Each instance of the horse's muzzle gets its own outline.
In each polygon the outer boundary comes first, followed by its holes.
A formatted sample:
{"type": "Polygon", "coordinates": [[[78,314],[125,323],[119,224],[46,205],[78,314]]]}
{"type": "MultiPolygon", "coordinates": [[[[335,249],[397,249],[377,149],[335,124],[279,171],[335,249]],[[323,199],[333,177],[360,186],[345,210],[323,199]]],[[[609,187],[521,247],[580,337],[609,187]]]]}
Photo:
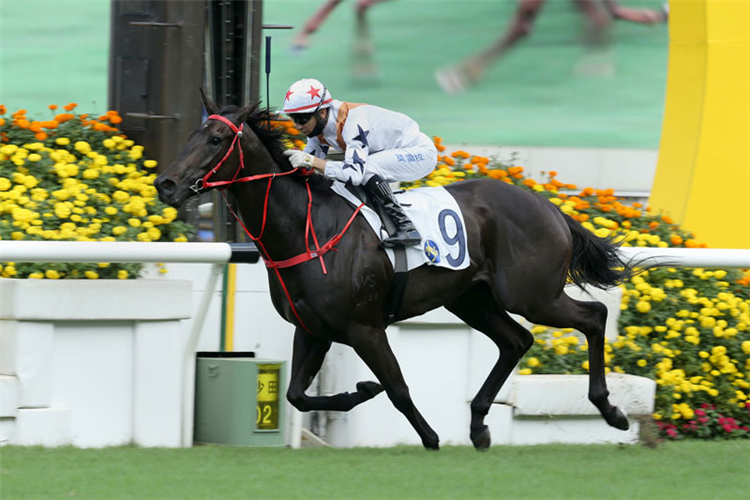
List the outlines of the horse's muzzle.
{"type": "Polygon", "coordinates": [[[158,193],[160,201],[164,203],[178,208],[180,204],[175,196],[177,192],[177,184],[171,179],[160,174],[154,182],[154,186],[158,193]]]}

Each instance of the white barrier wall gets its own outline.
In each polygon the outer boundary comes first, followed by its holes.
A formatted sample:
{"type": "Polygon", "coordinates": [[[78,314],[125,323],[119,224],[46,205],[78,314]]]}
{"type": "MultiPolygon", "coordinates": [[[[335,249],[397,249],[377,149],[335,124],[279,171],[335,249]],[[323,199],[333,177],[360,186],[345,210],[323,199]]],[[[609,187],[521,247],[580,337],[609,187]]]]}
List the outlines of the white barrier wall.
{"type": "Polygon", "coordinates": [[[0,279],[0,444],[52,446],[67,444],[83,447],[135,444],[146,446],[180,446],[183,367],[183,352],[188,332],[182,321],[192,314],[190,281],[158,280],[65,280],[61,281],[0,279]]]}

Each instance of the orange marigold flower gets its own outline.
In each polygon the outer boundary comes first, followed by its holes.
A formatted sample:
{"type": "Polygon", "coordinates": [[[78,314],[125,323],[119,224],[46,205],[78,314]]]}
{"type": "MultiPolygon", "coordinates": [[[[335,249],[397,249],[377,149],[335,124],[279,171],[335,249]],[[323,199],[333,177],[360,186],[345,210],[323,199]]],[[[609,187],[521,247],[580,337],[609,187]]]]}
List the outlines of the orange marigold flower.
{"type": "Polygon", "coordinates": [[[673,224],[673,220],[668,216],[662,216],[661,220],[667,224],[673,224]]]}
{"type": "Polygon", "coordinates": [[[433,136],[433,141],[436,145],[437,144],[442,142],[442,138],[437,136],[433,136]]]}
{"type": "Polygon", "coordinates": [[[62,107],[67,111],[71,111],[79,105],[76,103],[70,103],[62,107]]]}
{"type": "Polygon", "coordinates": [[[559,174],[555,171],[551,171],[548,173],[549,177],[555,177],[559,174]]]}
{"type": "Polygon", "coordinates": [[[653,221],[649,223],[649,227],[652,229],[656,229],[658,227],[659,223],[657,221],[653,221]]]}
{"type": "Polygon", "coordinates": [[[109,120],[109,116],[107,115],[102,115],[97,118],[101,121],[107,121],[109,120]]]}
{"type": "Polygon", "coordinates": [[[623,227],[627,229],[631,228],[632,224],[630,221],[623,221],[622,226],[623,227]]]}
{"type": "Polygon", "coordinates": [[[524,177],[523,174],[519,173],[516,173],[511,176],[517,179],[522,179],[524,177]]]}
{"type": "Polygon", "coordinates": [[[684,246],[688,248],[699,248],[700,246],[698,242],[691,238],[686,240],[685,239],[684,246]]]}
{"type": "Polygon", "coordinates": [[[437,151],[441,152],[445,151],[446,147],[440,144],[436,144],[436,147],[437,151]]]}
{"type": "Polygon", "coordinates": [[[286,130],[286,132],[290,135],[296,136],[300,135],[300,131],[293,127],[291,127],[286,130]]]}
{"type": "Polygon", "coordinates": [[[56,104],[52,104],[48,106],[49,109],[54,111],[54,110],[58,109],[58,106],[56,104]]]}
{"type": "Polygon", "coordinates": [[[38,132],[35,134],[35,138],[40,141],[42,141],[48,138],[48,136],[45,132],[41,131],[43,132],[38,132]]]}
{"type": "Polygon", "coordinates": [[[681,236],[677,235],[672,235],[670,239],[670,242],[674,245],[680,245],[683,243],[683,239],[681,236]]]}
{"type": "Polygon", "coordinates": [[[5,119],[0,118],[0,126],[6,125],[5,124],[5,119]]]}
{"type": "Polygon", "coordinates": [[[528,178],[523,181],[523,184],[529,187],[531,187],[535,185],[536,183],[536,181],[530,178],[528,178]]]}
{"type": "Polygon", "coordinates": [[[15,124],[19,127],[24,129],[29,128],[30,124],[30,122],[24,119],[18,119],[15,124]]]}
{"type": "Polygon", "coordinates": [[[118,124],[122,122],[122,118],[120,116],[116,115],[112,115],[111,117],[110,115],[110,122],[113,124],[118,124]]]}
{"type": "Polygon", "coordinates": [[[5,105],[0,104],[0,115],[2,115],[6,114],[7,110],[5,106],[5,105]]]}
{"type": "Polygon", "coordinates": [[[508,173],[511,175],[519,174],[524,171],[523,167],[519,166],[515,166],[507,169],[508,173]]]}
{"type": "Polygon", "coordinates": [[[474,165],[472,163],[468,163],[463,166],[464,171],[465,170],[472,170],[474,169],[474,165]]]}
{"type": "Polygon", "coordinates": [[[70,120],[74,118],[74,115],[69,113],[63,113],[55,116],[53,119],[59,123],[63,123],[70,120]]]}
{"type": "Polygon", "coordinates": [[[42,128],[42,124],[41,123],[37,121],[33,121],[29,127],[29,130],[35,133],[36,133],[40,132],[42,128]]]}
{"type": "Polygon", "coordinates": [[[447,165],[452,166],[456,165],[455,164],[455,160],[452,158],[446,156],[445,158],[444,156],[444,161],[447,165]]]}

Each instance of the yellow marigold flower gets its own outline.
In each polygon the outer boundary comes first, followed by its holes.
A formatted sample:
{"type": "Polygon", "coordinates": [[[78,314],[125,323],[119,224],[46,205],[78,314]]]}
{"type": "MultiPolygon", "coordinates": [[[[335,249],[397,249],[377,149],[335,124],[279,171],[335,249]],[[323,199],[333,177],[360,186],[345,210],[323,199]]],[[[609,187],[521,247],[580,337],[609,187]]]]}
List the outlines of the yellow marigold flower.
{"type": "Polygon", "coordinates": [[[70,139],[69,139],[65,137],[60,137],[56,139],[55,142],[58,145],[65,146],[70,144],[70,139]]]}
{"type": "Polygon", "coordinates": [[[140,241],[144,242],[148,242],[152,241],[148,233],[142,232],[137,235],[137,240],[140,241]]]}
{"type": "Polygon", "coordinates": [[[186,242],[188,241],[187,237],[183,234],[181,233],[178,237],[174,238],[174,241],[177,242],[186,242]]]}
{"type": "Polygon", "coordinates": [[[46,270],[45,273],[46,278],[51,279],[59,279],[61,276],[59,272],[55,270],[46,270]]]}
{"type": "Polygon", "coordinates": [[[135,218],[132,218],[128,219],[128,224],[133,227],[140,227],[142,223],[140,219],[135,218]]]}
{"type": "Polygon", "coordinates": [[[99,278],[99,274],[97,272],[93,271],[86,271],[84,274],[86,278],[91,279],[97,279],[99,278]]]}
{"type": "Polygon", "coordinates": [[[42,279],[44,278],[44,274],[40,272],[36,272],[28,275],[28,278],[35,279],[42,279]]]}
{"type": "Polygon", "coordinates": [[[147,229],[147,233],[149,237],[152,241],[154,241],[158,240],[161,236],[161,232],[158,228],[152,227],[147,229]]]}
{"type": "Polygon", "coordinates": [[[529,358],[527,362],[527,365],[531,367],[537,367],[541,364],[537,357],[531,357],[533,358],[529,358]]]}
{"type": "Polygon", "coordinates": [[[644,301],[640,301],[636,304],[636,308],[638,312],[645,313],[649,312],[651,310],[651,306],[649,302],[644,301]]]}
{"type": "Polygon", "coordinates": [[[112,230],[112,234],[116,235],[114,236],[119,236],[123,234],[127,231],[127,228],[123,226],[114,226],[112,230]]]}
{"type": "Polygon", "coordinates": [[[589,368],[589,361],[584,361],[581,365],[583,369],[587,370],[588,372],[589,368]]]}
{"type": "Polygon", "coordinates": [[[743,341],[741,345],[741,346],[743,353],[750,355],[750,341],[743,341]]]}
{"type": "Polygon", "coordinates": [[[118,211],[116,207],[110,206],[109,206],[104,209],[105,213],[109,215],[113,215],[117,214],[118,211]]]}
{"type": "Polygon", "coordinates": [[[143,166],[146,168],[153,168],[157,166],[157,162],[154,160],[146,160],[143,162],[143,166]]]}
{"type": "Polygon", "coordinates": [[[640,359],[637,361],[637,365],[640,367],[644,367],[647,365],[647,361],[644,359],[640,359]]]}
{"type": "Polygon", "coordinates": [[[24,233],[23,233],[19,231],[14,231],[16,232],[11,233],[11,238],[14,240],[20,240],[24,239],[24,233]]]}
{"type": "Polygon", "coordinates": [[[518,373],[521,375],[528,375],[532,373],[532,370],[528,368],[523,368],[525,369],[520,369],[518,373]]]}
{"type": "Polygon", "coordinates": [[[117,273],[117,279],[127,279],[129,275],[127,270],[119,270],[117,273]]]}

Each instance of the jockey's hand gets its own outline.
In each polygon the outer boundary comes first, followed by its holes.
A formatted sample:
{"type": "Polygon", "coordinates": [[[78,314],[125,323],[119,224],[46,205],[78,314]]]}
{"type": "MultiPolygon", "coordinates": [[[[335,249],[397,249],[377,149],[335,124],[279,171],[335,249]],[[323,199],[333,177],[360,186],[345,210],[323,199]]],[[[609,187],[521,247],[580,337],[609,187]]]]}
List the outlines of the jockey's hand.
{"type": "Polygon", "coordinates": [[[288,158],[291,165],[296,168],[303,168],[309,170],[314,169],[313,161],[315,157],[314,156],[299,150],[285,150],[284,153],[288,158]]]}
{"type": "Polygon", "coordinates": [[[301,168],[310,170],[315,169],[322,173],[325,171],[326,161],[308,153],[297,150],[287,150],[283,153],[288,156],[290,164],[297,168],[301,168]]]}

